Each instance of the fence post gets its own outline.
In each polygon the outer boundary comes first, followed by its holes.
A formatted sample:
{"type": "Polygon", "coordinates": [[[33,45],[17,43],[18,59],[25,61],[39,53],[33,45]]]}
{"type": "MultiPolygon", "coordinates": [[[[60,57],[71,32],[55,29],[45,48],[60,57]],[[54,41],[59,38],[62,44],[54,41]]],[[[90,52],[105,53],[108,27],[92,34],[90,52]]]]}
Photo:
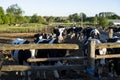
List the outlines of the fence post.
{"type": "Polygon", "coordinates": [[[1,80],[1,77],[2,73],[1,71],[3,60],[0,56],[0,80],[1,80]]]}
{"type": "Polygon", "coordinates": [[[113,37],[113,29],[109,29],[109,32],[108,37],[111,38],[113,37]]]}
{"type": "Polygon", "coordinates": [[[95,68],[95,42],[96,41],[92,40],[90,42],[90,57],[89,55],[90,59],[90,66],[91,68],[95,68]]]}
{"type": "Polygon", "coordinates": [[[90,75],[94,76],[95,68],[95,41],[94,40],[90,40],[89,50],[89,54],[88,58],[89,56],[88,60],[89,59],[88,63],[88,67],[87,70],[90,75]]]}
{"type": "Polygon", "coordinates": [[[1,71],[3,64],[4,59],[4,55],[3,54],[1,54],[5,52],[0,50],[0,80],[3,80],[1,79],[2,77],[2,71],[1,71]]]}

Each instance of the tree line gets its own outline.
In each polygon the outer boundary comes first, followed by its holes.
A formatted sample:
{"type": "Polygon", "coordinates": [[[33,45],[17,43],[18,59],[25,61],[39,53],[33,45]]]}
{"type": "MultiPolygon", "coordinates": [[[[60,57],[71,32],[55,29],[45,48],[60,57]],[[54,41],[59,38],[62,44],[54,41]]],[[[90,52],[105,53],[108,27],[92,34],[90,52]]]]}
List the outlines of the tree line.
{"type": "Polygon", "coordinates": [[[113,12],[100,12],[100,13],[95,15],[95,16],[90,17],[86,15],[86,14],[82,12],[79,15],[78,13],[70,14],[70,15],[65,17],[59,16],[60,17],[48,16],[42,16],[35,14],[34,14],[31,16],[23,16],[24,12],[25,13],[17,4],[13,4],[11,5],[4,11],[2,7],[0,7],[0,24],[14,24],[29,23],[37,23],[44,24],[55,23],[59,22],[60,23],[79,23],[83,22],[85,24],[92,24],[97,25],[97,24],[104,27],[110,25],[114,24],[112,22],[108,22],[108,19],[120,19],[120,16],[116,14],[113,12]]]}

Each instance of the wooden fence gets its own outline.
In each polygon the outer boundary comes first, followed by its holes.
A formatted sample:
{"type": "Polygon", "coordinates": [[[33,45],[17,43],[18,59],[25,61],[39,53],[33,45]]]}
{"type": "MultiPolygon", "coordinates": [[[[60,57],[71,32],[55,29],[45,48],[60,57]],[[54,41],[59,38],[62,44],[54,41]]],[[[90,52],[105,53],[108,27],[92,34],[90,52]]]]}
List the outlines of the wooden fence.
{"type": "MultiPolygon", "coordinates": [[[[120,53],[112,54],[107,55],[109,54],[106,55],[96,55],[95,52],[96,49],[105,48],[120,48],[120,43],[108,43],[96,44],[94,40],[91,40],[90,43],[89,48],[90,46],[89,53],[88,61],[89,61],[88,67],[92,68],[93,70],[95,67],[95,61],[96,59],[109,58],[120,58],[120,53]]],[[[113,36],[113,29],[109,29],[108,36],[108,38],[112,38],[113,36]]]]}
{"type": "MultiPolygon", "coordinates": [[[[0,45],[0,50],[4,51],[7,50],[18,50],[23,49],[21,50],[30,49],[67,49],[68,51],[71,50],[75,50],[79,49],[79,46],[76,44],[22,44],[18,45],[6,44],[2,44],[4,45],[0,45]]],[[[10,66],[6,65],[1,65],[2,67],[1,66],[1,71],[19,71],[34,70],[46,70],[61,69],[71,69],[75,68],[77,69],[81,67],[81,65],[68,65],[64,66],[66,65],[60,66],[38,66],[40,67],[36,66],[27,66],[23,65],[25,66],[17,65],[8,65],[10,66]]],[[[32,59],[28,59],[29,62],[46,61],[49,60],[55,61],[56,60],[71,60],[84,59],[84,57],[62,57],[60,58],[42,58],[32,59]]],[[[0,63],[2,61],[1,59],[0,63]]]]}
{"type": "MultiPolygon", "coordinates": [[[[3,44],[5,45],[0,45],[0,50],[11,50],[18,49],[16,50],[23,49],[62,49],[75,50],[79,49],[79,46],[76,44],[41,44],[43,45],[39,44],[29,44],[17,45],[3,44]]],[[[120,54],[103,55],[95,55],[95,49],[104,48],[120,48],[120,43],[110,43],[94,44],[96,43],[92,40],[91,39],[90,49],[90,53],[89,60],[90,58],[89,62],[90,62],[89,66],[94,67],[95,67],[95,59],[108,58],[119,58],[120,56],[120,54]]],[[[35,66],[26,66],[12,65],[6,66],[8,65],[2,65],[1,70],[2,71],[17,71],[32,70],[53,70],[54,68],[57,69],[61,69],[76,68],[80,68],[81,66],[82,65],[77,65],[61,66],[47,66],[49,67],[43,66],[39,67],[35,66]]],[[[35,62],[40,61],[53,60],[51,61],[56,60],[70,60],[81,59],[85,59],[84,57],[80,57],[76,56],[78,57],[70,57],[54,58],[43,58],[39,59],[41,58],[35,59],[28,59],[29,62],[35,62]]],[[[2,61],[1,59],[0,64],[2,61]]]]}
{"type": "MultiPolygon", "coordinates": [[[[22,50],[27,49],[63,49],[72,50],[76,50],[80,48],[77,44],[26,44],[18,45],[2,44],[4,45],[0,45],[0,50],[15,50],[24,49],[22,50]]],[[[95,59],[108,58],[119,58],[120,56],[120,54],[103,55],[95,55],[95,50],[101,48],[120,48],[120,43],[109,43],[95,44],[95,41],[91,40],[90,43],[90,52],[89,50],[90,54],[88,59],[89,63],[88,66],[92,68],[95,68],[95,59]]],[[[46,70],[61,69],[79,68],[83,65],[75,65],[59,66],[38,66],[40,67],[36,66],[27,66],[11,65],[2,65],[1,70],[2,71],[17,71],[32,70],[46,70]]],[[[33,59],[28,59],[29,62],[45,61],[48,60],[63,60],[68,59],[66,60],[83,59],[87,59],[84,57],[67,57],[63,58],[63,57],[61,58],[49,58],[33,59]]],[[[111,38],[113,35],[113,31],[111,30],[109,31],[112,32],[107,35],[111,38]]],[[[3,60],[0,60],[0,64],[2,61],[3,60]]]]}
{"type": "Polygon", "coordinates": [[[101,48],[120,48],[120,43],[105,43],[99,44],[95,44],[95,42],[96,41],[92,40],[90,42],[90,56],[89,57],[90,61],[89,59],[90,63],[89,65],[91,68],[95,68],[95,59],[108,58],[120,58],[120,53],[115,54],[103,55],[95,55],[95,50],[101,48]]]}
{"type": "MultiPolygon", "coordinates": [[[[79,49],[79,46],[76,44],[28,44],[16,45],[6,44],[2,44],[4,45],[0,45],[0,50],[15,50],[24,49],[22,50],[27,49],[64,49],[71,50],[75,50],[79,49]]],[[[120,56],[120,54],[103,55],[95,55],[95,49],[104,48],[120,48],[120,43],[109,43],[95,44],[96,43],[92,40],[91,39],[90,50],[90,55],[89,57],[90,61],[89,59],[90,65],[91,67],[95,67],[95,59],[108,58],[119,58],[120,56]]],[[[2,65],[1,70],[2,71],[15,71],[13,70],[17,71],[30,70],[38,70],[36,69],[42,70],[49,69],[45,66],[40,67],[34,66],[24,66],[12,65],[6,66],[8,65],[2,65]]],[[[76,56],[78,57],[70,57],[54,58],[44,58],[32,59],[28,59],[29,62],[46,61],[49,60],[51,61],[60,60],[70,60],[83,59],[87,59],[84,57],[80,57],[76,56]]],[[[68,67],[72,68],[73,67],[79,68],[82,66],[80,65],[72,65],[68,66],[60,66],[57,68],[56,66],[51,69],[51,66],[49,66],[50,71],[51,70],[55,68],[58,69],[62,69],[62,67],[66,69],[68,67]]],[[[0,63],[2,61],[1,59],[0,63]]]]}

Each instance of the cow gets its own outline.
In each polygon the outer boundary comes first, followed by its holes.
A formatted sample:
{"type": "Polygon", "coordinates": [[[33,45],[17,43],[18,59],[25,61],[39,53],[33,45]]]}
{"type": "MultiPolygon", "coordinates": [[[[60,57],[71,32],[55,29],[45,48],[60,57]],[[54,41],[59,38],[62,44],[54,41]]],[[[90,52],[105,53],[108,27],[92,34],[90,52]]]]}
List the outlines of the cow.
{"type": "MultiPolygon", "coordinates": [[[[64,39],[66,38],[65,35],[66,37],[66,32],[64,27],[59,26],[58,28],[54,28],[53,31],[53,32],[55,35],[56,36],[50,39],[46,39],[42,37],[41,36],[41,39],[39,35],[37,39],[36,37],[35,43],[38,44],[59,44],[64,43],[64,39]]],[[[52,58],[56,57],[54,58],[59,57],[64,57],[66,54],[66,49],[59,49],[61,50],[57,49],[58,50],[54,49],[47,49],[41,50],[43,49],[39,49],[35,51],[37,52],[36,57],[37,58],[52,58]]],[[[63,65],[63,62],[61,61],[45,61],[41,62],[37,62],[37,64],[38,66],[43,65],[49,65],[50,64],[55,66],[56,65],[63,65]]],[[[54,72],[54,77],[58,79],[60,78],[60,76],[57,70],[52,71],[54,72]]],[[[45,76],[44,74],[44,78],[47,78],[45,76]]]]}
{"type": "Polygon", "coordinates": [[[46,40],[51,39],[52,39],[53,35],[49,33],[38,33],[34,35],[34,41],[36,44],[38,40],[39,41],[41,39],[48,39],[46,40]]]}
{"type": "Polygon", "coordinates": [[[76,27],[74,31],[75,31],[75,37],[79,38],[78,39],[79,41],[82,37],[81,36],[81,32],[83,28],[81,27],[76,27]]]}
{"type": "Polygon", "coordinates": [[[81,37],[81,32],[83,28],[81,27],[67,27],[67,35],[69,35],[71,39],[74,37],[78,39],[78,41],[81,37]]]}
{"type": "MultiPolygon", "coordinates": [[[[89,36],[90,36],[87,40],[84,45],[85,47],[84,56],[89,56],[89,52],[90,48],[89,49],[90,40],[94,40],[96,44],[101,44],[102,42],[100,39],[100,33],[97,29],[93,29],[89,32],[89,36]]],[[[87,68],[88,73],[92,74],[90,75],[98,76],[100,78],[102,74],[102,70],[106,63],[105,64],[105,59],[101,59],[99,60],[95,60],[96,67],[94,68],[96,69],[93,69],[87,68]],[[99,70],[98,68],[99,66],[99,70]],[[95,74],[94,72],[95,70],[95,74]],[[92,70],[92,71],[91,72],[91,70],[92,70]]],[[[96,55],[105,55],[107,53],[107,49],[105,48],[99,48],[101,49],[96,49],[95,52],[96,55]]]]}
{"type": "Polygon", "coordinates": [[[81,32],[83,36],[83,40],[84,42],[82,43],[85,43],[88,39],[90,36],[90,32],[94,29],[90,27],[87,27],[83,29],[82,30],[81,32]]]}
{"type": "Polygon", "coordinates": [[[65,28],[67,29],[67,33],[68,37],[70,37],[71,40],[74,36],[75,38],[75,34],[74,31],[75,27],[69,27],[65,28]]]}
{"type": "MultiPolygon", "coordinates": [[[[95,29],[87,27],[88,28],[84,28],[86,29],[82,32],[85,32],[82,34],[84,34],[86,38],[84,42],[83,43],[83,44],[85,48],[88,44],[89,40],[94,39],[100,40],[100,33],[97,29],[95,29]]],[[[83,55],[87,55],[88,53],[86,50],[86,48],[84,53],[86,53],[83,55]]],[[[102,41],[100,41],[100,42],[101,42],[102,41]]]]}
{"type": "MultiPolygon", "coordinates": [[[[30,50],[28,49],[26,50],[13,50],[12,52],[12,56],[14,60],[18,62],[19,65],[23,65],[24,63],[25,62],[30,65],[32,63],[28,63],[27,60],[29,58],[35,58],[35,50],[33,49],[30,50]]],[[[16,38],[16,40],[12,41],[13,46],[14,45],[19,44],[31,44],[31,42],[29,42],[29,41],[24,39],[16,38]]]]}
{"type": "Polygon", "coordinates": [[[108,29],[113,29],[113,32],[116,33],[120,32],[120,27],[108,27],[108,29]]]}
{"type": "MultiPolygon", "coordinates": [[[[120,76],[120,58],[109,58],[111,59],[107,59],[109,67],[108,65],[108,70],[109,68],[109,74],[111,77],[115,76],[116,77],[120,76]]],[[[107,51],[108,54],[119,54],[120,52],[120,48],[108,48],[107,51]]],[[[120,38],[116,36],[115,36],[112,38],[107,39],[107,42],[114,43],[120,43],[120,38]]]]}
{"type": "MultiPolygon", "coordinates": [[[[28,49],[24,50],[13,50],[11,55],[13,59],[17,62],[18,62],[19,65],[34,65],[28,62],[27,61],[28,58],[35,58],[35,50],[33,49],[30,50],[28,49]]],[[[32,43],[27,40],[19,38],[15,38],[17,39],[13,41],[12,42],[13,45],[20,44],[30,44],[32,43]]],[[[31,73],[29,70],[27,74],[28,76],[28,80],[32,80],[31,79],[30,77],[31,73]]],[[[21,77],[22,75],[25,76],[25,75],[24,71],[20,73],[21,77]]],[[[16,74],[18,74],[17,71],[16,74]]]]}

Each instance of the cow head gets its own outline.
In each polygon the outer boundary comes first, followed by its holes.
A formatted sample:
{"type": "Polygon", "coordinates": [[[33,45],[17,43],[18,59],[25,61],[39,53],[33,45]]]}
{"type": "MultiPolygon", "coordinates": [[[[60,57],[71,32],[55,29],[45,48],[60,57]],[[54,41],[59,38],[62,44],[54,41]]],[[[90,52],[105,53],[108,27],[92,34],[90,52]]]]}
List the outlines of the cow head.
{"type": "Polygon", "coordinates": [[[97,29],[93,29],[90,33],[90,37],[98,39],[100,39],[100,33],[97,29]]]}
{"type": "Polygon", "coordinates": [[[43,39],[43,34],[38,34],[40,33],[34,35],[34,42],[36,43],[41,39],[43,39]]]}
{"type": "Polygon", "coordinates": [[[65,28],[63,27],[57,27],[59,28],[54,28],[53,32],[56,36],[57,40],[58,38],[58,43],[64,42],[64,41],[66,37],[66,33],[67,33],[65,28]]]}
{"type": "Polygon", "coordinates": [[[41,42],[45,40],[49,40],[52,39],[53,35],[49,33],[43,33],[39,34],[40,33],[34,35],[34,42],[36,43],[41,42]]]}

